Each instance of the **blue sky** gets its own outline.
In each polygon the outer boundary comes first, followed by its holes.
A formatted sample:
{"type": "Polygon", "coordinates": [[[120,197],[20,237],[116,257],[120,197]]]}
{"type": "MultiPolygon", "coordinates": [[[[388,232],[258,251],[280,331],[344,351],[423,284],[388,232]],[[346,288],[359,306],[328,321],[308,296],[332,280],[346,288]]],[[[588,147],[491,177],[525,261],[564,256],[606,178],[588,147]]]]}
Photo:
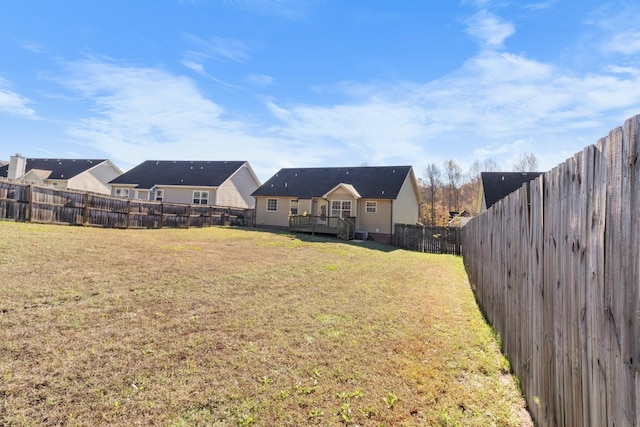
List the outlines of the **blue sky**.
{"type": "Polygon", "coordinates": [[[420,178],[427,163],[441,164],[452,158],[465,170],[475,160],[491,159],[508,171],[524,152],[536,154],[542,171],[552,168],[640,112],[640,31],[636,26],[640,5],[637,1],[555,0],[536,2],[500,0],[385,1],[375,0],[22,0],[4,2],[0,20],[0,160],[18,152],[30,158],[109,158],[124,171],[145,160],[248,160],[263,182],[281,167],[412,165],[420,178]]]}

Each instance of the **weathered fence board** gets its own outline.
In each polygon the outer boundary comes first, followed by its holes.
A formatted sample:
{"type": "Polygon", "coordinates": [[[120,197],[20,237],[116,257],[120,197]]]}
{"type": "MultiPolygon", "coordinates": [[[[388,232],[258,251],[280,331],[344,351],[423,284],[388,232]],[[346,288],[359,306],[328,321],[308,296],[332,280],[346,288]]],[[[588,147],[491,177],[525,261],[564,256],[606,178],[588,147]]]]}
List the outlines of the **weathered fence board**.
{"type": "Polygon", "coordinates": [[[477,299],[483,311],[501,337],[503,349],[520,380],[533,419],[539,426],[640,426],[640,116],[634,116],[604,138],[499,202],[488,211],[471,220],[463,229],[464,262],[477,299]]]}
{"type": "Polygon", "coordinates": [[[394,245],[401,248],[420,252],[461,255],[461,235],[460,228],[454,227],[428,227],[412,224],[395,224],[394,245]]]}
{"type": "Polygon", "coordinates": [[[217,206],[181,204],[162,202],[128,199],[78,191],[58,189],[50,187],[4,181],[0,181],[0,219],[48,223],[95,226],[111,228],[159,228],[164,227],[177,228],[200,227],[219,225],[236,225],[251,226],[253,219],[252,210],[217,206]]]}

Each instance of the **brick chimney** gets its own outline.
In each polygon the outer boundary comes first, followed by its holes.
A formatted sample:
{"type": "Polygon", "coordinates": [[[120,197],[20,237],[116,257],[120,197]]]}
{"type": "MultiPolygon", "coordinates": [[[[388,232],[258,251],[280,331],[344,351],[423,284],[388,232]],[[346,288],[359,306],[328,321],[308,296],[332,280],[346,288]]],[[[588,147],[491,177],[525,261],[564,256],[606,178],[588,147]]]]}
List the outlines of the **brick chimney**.
{"type": "Polygon", "coordinates": [[[21,155],[20,153],[10,157],[10,162],[9,162],[7,178],[13,180],[17,180],[24,176],[26,171],[26,158],[21,155]]]}

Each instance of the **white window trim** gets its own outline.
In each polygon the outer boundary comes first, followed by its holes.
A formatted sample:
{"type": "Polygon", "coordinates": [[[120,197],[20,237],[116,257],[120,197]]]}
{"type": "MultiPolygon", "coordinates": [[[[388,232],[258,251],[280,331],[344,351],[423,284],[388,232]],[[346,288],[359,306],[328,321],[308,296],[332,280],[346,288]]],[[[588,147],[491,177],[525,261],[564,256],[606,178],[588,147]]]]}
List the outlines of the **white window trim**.
{"type": "Polygon", "coordinates": [[[330,208],[331,216],[334,217],[338,216],[342,218],[343,216],[343,212],[348,210],[352,215],[353,211],[353,202],[350,200],[331,200],[330,203],[330,208]],[[334,203],[339,203],[340,205],[340,209],[334,209],[333,206],[334,203]],[[344,203],[348,203],[349,205],[349,209],[345,209],[344,207],[344,203]],[[339,212],[338,215],[334,215],[335,210],[339,212]]]}
{"type": "Polygon", "coordinates": [[[192,194],[192,204],[204,205],[208,205],[209,203],[209,191],[198,190],[194,190],[192,194]],[[199,193],[198,199],[197,197],[198,202],[196,202],[196,193],[199,193]],[[206,199],[202,196],[206,194],[206,199]],[[203,201],[207,201],[204,204],[203,201]]]}
{"type": "Polygon", "coordinates": [[[365,204],[365,212],[368,213],[377,213],[377,201],[366,201],[365,204]],[[374,210],[369,211],[370,205],[373,209],[374,210]]]}
{"type": "Polygon", "coordinates": [[[126,197],[128,198],[130,193],[130,189],[128,188],[116,188],[114,192],[114,195],[118,197],[126,197]]]}
{"type": "Polygon", "coordinates": [[[278,210],[278,199],[276,198],[267,198],[266,203],[266,211],[269,212],[277,212],[278,210]],[[270,201],[275,201],[275,209],[270,209],[269,207],[270,201]]]}
{"type": "Polygon", "coordinates": [[[298,215],[299,213],[299,200],[297,199],[290,199],[290,207],[289,211],[291,215],[298,215]],[[293,210],[293,206],[294,202],[296,204],[296,208],[295,206],[296,211],[294,214],[293,210]]]}
{"type": "Polygon", "coordinates": [[[163,201],[164,197],[164,189],[155,189],[154,194],[154,201],[163,201]]]}

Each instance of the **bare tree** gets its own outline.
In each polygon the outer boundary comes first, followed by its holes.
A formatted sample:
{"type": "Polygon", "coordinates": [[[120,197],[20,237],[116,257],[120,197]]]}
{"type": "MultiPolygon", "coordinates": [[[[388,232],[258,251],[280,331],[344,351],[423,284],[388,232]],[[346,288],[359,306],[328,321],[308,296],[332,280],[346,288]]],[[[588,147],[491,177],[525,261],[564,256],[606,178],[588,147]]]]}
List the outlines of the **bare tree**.
{"type": "Polygon", "coordinates": [[[431,163],[425,168],[423,173],[425,182],[429,193],[430,211],[430,220],[429,222],[431,226],[434,226],[436,221],[435,204],[436,198],[436,193],[438,189],[441,185],[441,172],[439,168],[435,163],[431,163]]]}
{"type": "MultiPolygon", "coordinates": [[[[471,194],[471,201],[479,195],[481,175],[482,172],[498,172],[498,164],[493,160],[489,158],[481,162],[480,160],[475,160],[471,165],[467,174],[467,178],[468,185],[466,194],[471,194]]],[[[473,212],[477,212],[476,203],[472,203],[467,207],[473,212]]]]}
{"type": "Polygon", "coordinates": [[[478,183],[482,172],[498,172],[498,166],[496,162],[490,158],[483,161],[475,160],[471,165],[467,174],[467,181],[473,184],[478,183]]]}
{"type": "Polygon", "coordinates": [[[519,172],[532,172],[538,170],[538,161],[536,157],[533,153],[528,153],[524,152],[526,153],[521,154],[518,160],[514,165],[514,171],[519,172]]]}
{"type": "Polygon", "coordinates": [[[444,165],[445,176],[447,180],[448,188],[448,208],[450,213],[453,207],[458,211],[458,206],[459,188],[462,178],[462,171],[459,165],[453,160],[447,160],[444,165]]]}

